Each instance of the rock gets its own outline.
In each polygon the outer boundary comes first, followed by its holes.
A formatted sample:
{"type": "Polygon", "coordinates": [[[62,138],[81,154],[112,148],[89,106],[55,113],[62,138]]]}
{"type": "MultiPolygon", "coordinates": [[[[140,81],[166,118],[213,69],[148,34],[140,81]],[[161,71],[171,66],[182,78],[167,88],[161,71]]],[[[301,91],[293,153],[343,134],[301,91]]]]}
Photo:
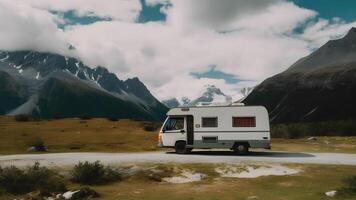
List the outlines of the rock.
{"type": "Polygon", "coordinates": [[[42,152],[47,151],[47,147],[43,146],[30,146],[29,148],[28,146],[27,152],[42,152]]]}
{"type": "Polygon", "coordinates": [[[246,199],[251,200],[255,200],[259,199],[258,196],[250,196],[246,199]]]}
{"type": "Polygon", "coordinates": [[[337,191],[336,190],[332,190],[332,191],[325,192],[325,195],[329,197],[334,197],[337,193],[337,191]]]}
{"type": "Polygon", "coordinates": [[[86,188],[81,188],[79,191],[74,194],[73,193],[72,199],[84,199],[97,198],[101,196],[94,190],[88,187],[84,187],[86,188]]]}
{"type": "Polygon", "coordinates": [[[36,152],[36,147],[32,146],[30,146],[29,148],[28,146],[27,152],[36,152]]]}
{"type": "Polygon", "coordinates": [[[59,196],[57,195],[56,199],[61,199],[61,197],[67,200],[73,199],[72,200],[86,199],[97,198],[101,196],[94,190],[88,187],[87,187],[74,191],[68,191],[59,196]]]}
{"type": "Polygon", "coordinates": [[[68,191],[62,194],[62,197],[67,200],[68,199],[72,199],[73,195],[81,190],[77,190],[75,191],[68,191]]]}
{"type": "Polygon", "coordinates": [[[310,137],[306,140],[311,141],[316,141],[318,139],[315,137],[310,137]]]}

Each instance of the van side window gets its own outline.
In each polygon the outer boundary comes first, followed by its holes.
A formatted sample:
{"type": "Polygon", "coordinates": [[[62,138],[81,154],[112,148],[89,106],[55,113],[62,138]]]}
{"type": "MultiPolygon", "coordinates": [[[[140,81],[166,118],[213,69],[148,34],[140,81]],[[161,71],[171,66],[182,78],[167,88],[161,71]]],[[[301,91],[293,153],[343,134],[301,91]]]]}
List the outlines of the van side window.
{"type": "Polygon", "coordinates": [[[202,127],[218,127],[218,118],[216,117],[202,117],[202,127]]]}
{"type": "Polygon", "coordinates": [[[177,118],[169,118],[165,125],[164,129],[165,131],[174,130],[180,130],[184,129],[184,118],[180,118],[176,117],[177,118]]]}
{"type": "Polygon", "coordinates": [[[232,120],[232,126],[235,127],[256,127],[256,117],[233,117],[232,120]]]}

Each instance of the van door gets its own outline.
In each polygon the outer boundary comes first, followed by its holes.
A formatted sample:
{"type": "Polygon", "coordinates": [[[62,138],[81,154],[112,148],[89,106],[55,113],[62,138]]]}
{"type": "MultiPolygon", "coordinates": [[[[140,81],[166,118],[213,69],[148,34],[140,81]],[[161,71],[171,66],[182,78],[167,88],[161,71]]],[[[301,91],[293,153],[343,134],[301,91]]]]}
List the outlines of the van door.
{"type": "Polygon", "coordinates": [[[162,130],[162,140],[163,146],[175,146],[176,141],[181,140],[186,142],[187,134],[185,122],[185,117],[180,117],[176,116],[178,117],[169,117],[164,126],[162,130]]]}
{"type": "Polygon", "coordinates": [[[186,116],[187,136],[187,144],[189,145],[193,145],[194,139],[194,119],[192,115],[187,115],[189,116],[186,116]]]}

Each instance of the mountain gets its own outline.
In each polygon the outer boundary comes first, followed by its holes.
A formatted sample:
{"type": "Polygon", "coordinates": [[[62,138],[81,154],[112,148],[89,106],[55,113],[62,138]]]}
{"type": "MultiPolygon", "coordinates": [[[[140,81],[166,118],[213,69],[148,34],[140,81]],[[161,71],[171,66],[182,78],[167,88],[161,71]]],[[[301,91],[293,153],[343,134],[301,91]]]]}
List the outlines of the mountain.
{"type": "Polygon", "coordinates": [[[181,103],[176,99],[178,98],[169,98],[171,99],[164,100],[161,102],[169,108],[172,108],[181,106],[181,103]]]}
{"type": "Polygon", "coordinates": [[[196,99],[191,101],[189,104],[192,105],[196,105],[201,102],[216,103],[221,103],[230,102],[232,101],[232,97],[224,94],[220,89],[213,85],[207,85],[206,87],[205,85],[205,90],[202,94],[201,96],[196,99]]]}
{"type": "Polygon", "coordinates": [[[77,59],[49,53],[45,53],[30,51],[20,51],[10,52],[0,51],[0,114],[31,114],[46,118],[61,117],[75,117],[83,115],[88,115],[94,117],[106,117],[133,118],[149,120],[163,120],[168,109],[156,99],[142,82],[137,78],[130,79],[123,81],[103,67],[90,68],[77,59]]]}
{"type": "Polygon", "coordinates": [[[356,119],[356,28],[352,28],[344,38],[330,41],[308,56],[303,58],[298,61],[285,71],[265,80],[258,86],[251,93],[243,102],[248,105],[263,105],[267,107],[270,115],[271,123],[309,122],[335,120],[356,119]]]}
{"type": "Polygon", "coordinates": [[[200,94],[198,98],[191,100],[187,97],[182,97],[180,101],[176,98],[172,98],[162,101],[163,105],[164,104],[169,108],[182,106],[184,105],[188,105],[192,106],[196,105],[200,103],[231,103],[232,101],[232,97],[223,93],[220,89],[213,85],[206,85],[203,90],[200,94]]]}

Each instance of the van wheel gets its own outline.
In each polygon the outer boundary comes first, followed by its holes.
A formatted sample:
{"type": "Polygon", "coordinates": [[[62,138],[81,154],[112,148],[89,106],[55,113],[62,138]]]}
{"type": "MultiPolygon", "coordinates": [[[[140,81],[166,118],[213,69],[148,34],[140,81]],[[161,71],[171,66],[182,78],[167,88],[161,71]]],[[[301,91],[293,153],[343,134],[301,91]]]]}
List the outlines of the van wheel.
{"type": "Polygon", "coordinates": [[[233,150],[236,154],[240,155],[244,155],[248,154],[249,150],[249,148],[248,144],[244,143],[236,143],[233,148],[233,150]]]}
{"type": "Polygon", "coordinates": [[[178,141],[177,143],[176,141],[175,148],[175,152],[178,154],[185,154],[189,152],[189,151],[186,147],[186,142],[182,141],[178,141]]]}

